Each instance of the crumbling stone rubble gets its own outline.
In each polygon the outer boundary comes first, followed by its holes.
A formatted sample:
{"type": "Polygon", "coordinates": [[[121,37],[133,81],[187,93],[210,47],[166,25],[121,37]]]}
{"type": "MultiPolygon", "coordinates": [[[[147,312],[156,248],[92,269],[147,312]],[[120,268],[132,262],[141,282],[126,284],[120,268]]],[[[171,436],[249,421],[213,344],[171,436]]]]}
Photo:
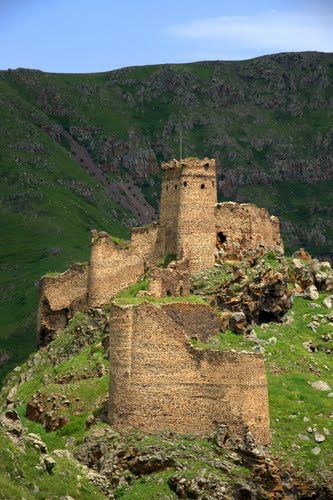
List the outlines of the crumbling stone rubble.
{"type": "Polygon", "coordinates": [[[292,293],[288,288],[289,277],[287,263],[277,255],[271,254],[271,261],[267,260],[258,253],[251,252],[251,254],[244,257],[241,263],[218,264],[214,269],[204,271],[191,277],[191,288],[194,293],[209,298],[212,304],[221,310],[223,314],[223,320],[221,326],[222,331],[229,328],[236,333],[249,333],[255,324],[272,321],[281,322],[285,314],[292,307],[292,293]]]}
{"type": "Polygon", "coordinates": [[[330,262],[322,262],[317,259],[312,259],[310,255],[307,252],[304,258],[304,252],[300,251],[295,253],[289,267],[289,280],[293,283],[296,292],[301,293],[307,298],[315,301],[318,297],[318,290],[323,291],[333,291],[333,271],[330,262]]]}

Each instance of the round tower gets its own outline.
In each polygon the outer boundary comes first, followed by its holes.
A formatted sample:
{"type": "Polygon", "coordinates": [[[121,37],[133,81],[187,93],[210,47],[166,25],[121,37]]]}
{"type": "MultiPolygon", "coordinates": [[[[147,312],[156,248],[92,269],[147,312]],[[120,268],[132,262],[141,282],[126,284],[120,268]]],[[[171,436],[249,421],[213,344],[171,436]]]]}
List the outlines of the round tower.
{"type": "Polygon", "coordinates": [[[213,266],[215,257],[216,234],[214,208],[217,201],[216,176],[216,169],[215,160],[206,158],[202,160],[194,158],[188,158],[181,161],[174,160],[168,163],[162,163],[163,175],[160,214],[160,232],[165,255],[169,254],[174,255],[179,259],[185,257],[189,259],[190,272],[196,272],[213,266]]]}

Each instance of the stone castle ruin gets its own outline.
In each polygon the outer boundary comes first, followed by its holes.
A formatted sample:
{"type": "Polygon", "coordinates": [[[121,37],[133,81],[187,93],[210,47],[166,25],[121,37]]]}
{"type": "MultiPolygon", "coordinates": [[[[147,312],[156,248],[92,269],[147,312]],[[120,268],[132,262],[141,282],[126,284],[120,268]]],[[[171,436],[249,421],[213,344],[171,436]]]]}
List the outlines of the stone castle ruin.
{"type": "Polygon", "coordinates": [[[149,432],[157,432],[163,429],[184,433],[207,435],[213,432],[220,423],[227,423],[229,429],[238,435],[242,430],[242,424],[247,425],[258,442],[266,445],[270,442],[267,385],[263,355],[246,352],[217,351],[192,347],[190,340],[194,339],[204,341],[219,331],[219,323],[216,316],[209,306],[199,304],[179,303],[152,304],[147,302],[140,305],[117,306],[113,305],[110,314],[110,382],[109,421],[114,428],[123,431],[133,426],[149,432]]]}
{"type": "MultiPolygon", "coordinates": [[[[193,346],[193,339],[203,341],[220,330],[221,320],[216,312],[206,304],[170,301],[166,303],[141,303],[126,306],[112,305],[110,315],[110,395],[109,420],[115,428],[124,429],[132,425],[153,432],[162,429],[207,434],[220,423],[227,423],[236,433],[242,425],[247,425],[260,443],[269,444],[267,385],[262,354],[209,351],[200,351],[193,346]]],[[[38,318],[38,346],[45,346],[63,329],[74,314],[87,308],[110,304],[119,293],[149,273],[149,289],[144,294],[158,298],[167,296],[184,297],[190,295],[190,275],[213,267],[217,259],[241,259],[242,252],[252,250],[283,252],[278,219],[269,215],[268,211],[251,204],[217,203],[216,168],[214,159],[189,159],[162,164],[163,174],[159,222],[140,228],[134,228],[129,242],[116,242],[105,232],[92,231],[92,246],[89,264],[76,264],[62,274],[45,276],[41,279],[38,318]],[[160,266],[160,261],[171,261],[168,265],[160,266]]]]}

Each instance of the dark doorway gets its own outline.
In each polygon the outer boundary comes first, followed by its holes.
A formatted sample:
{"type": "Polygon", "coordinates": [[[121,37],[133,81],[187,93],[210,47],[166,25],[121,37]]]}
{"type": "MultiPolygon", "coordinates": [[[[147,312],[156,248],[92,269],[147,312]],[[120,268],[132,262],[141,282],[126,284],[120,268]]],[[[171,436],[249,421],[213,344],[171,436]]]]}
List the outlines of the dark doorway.
{"type": "Polygon", "coordinates": [[[222,245],[225,241],[226,243],[226,239],[227,239],[225,235],[222,231],[219,231],[217,234],[217,245],[222,245]]]}

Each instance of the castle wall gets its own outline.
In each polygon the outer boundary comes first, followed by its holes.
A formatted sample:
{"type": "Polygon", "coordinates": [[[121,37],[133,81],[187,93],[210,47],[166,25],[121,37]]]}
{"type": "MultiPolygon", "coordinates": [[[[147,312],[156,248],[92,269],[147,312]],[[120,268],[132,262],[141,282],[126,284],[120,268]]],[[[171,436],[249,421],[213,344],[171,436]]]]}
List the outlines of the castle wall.
{"type": "Polygon", "coordinates": [[[70,318],[78,311],[82,311],[87,306],[88,278],[88,264],[74,264],[66,272],[53,276],[45,276],[41,278],[40,286],[37,329],[38,333],[38,345],[41,346],[47,345],[67,324],[70,318]]]}
{"type": "Polygon", "coordinates": [[[239,243],[241,249],[255,249],[261,246],[267,250],[283,251],[283,244],[280,233],[280,224],[278,218],[270,215],[267,209],[258,207],[252,204],[241,204],[233,202],[218,203],[215,207],[216,233],[222,231],[228,242],[235,242],[239,243]]]}
{"type": "Polygon", "coordinates": [[[156,242],[157,236],[157,225],[153,224],[142,228],[138,228],[132,231],[131,241],[118,244],[114,243],[107,233],[99,233],[95,234],[92,244],[90,263],[89,282],[89,295],[88,300],[90,306],[96,306],[108,303],[116,295],[130,285],[136,283],[140,277],[142,277],[147,267],[160,256],[156,242]]]}
{"type": "Polygon", "coordinates": [[[205,160],[189,159],[179,162],[175,161],[162,164],[163,174],[161,203],[160,238],[164,243],[165,254],[175,254],[178,260],[186,256],[189,260],[189,266],[190,272],[196,272],[214,265],[214,260],[216,237],[216,231],[214,217],[214,207],[217,201],[215,160],[203,159],[205,160]]]}
{"type": "MultiPolygon", "coordinates": [[[[192,315],[196,304],[160,304],[144,303],[138,306],[121,307],[113,305],[110,317],[110,386],[109,421],[117,430],[125,430],[129,427],[137,427],[148,432],[157,432],[165,430],[202,435],[210,434],[218,423],[226,423],[233,432],[241,433],[242,423],[247,424],[259,443],[268,444],[270,440],[268,410],[267,387],[263,357],[259,354],[240,352],[225,352],[195,349],[189,344],[190,332],[182,327],[192,315]]],[[[205,315],[204,306],[201,306],[200,319],[203,328],[206,322],[210,332],[211,310],[207,308],[208,316],[205,315]]]]}
{"type": "Polygon", "coordinates": [[[188,266],[188,259],[184,259],[181,261],[173,262],[166,268],[155,267],[152,271],[149,283],[149,294],[156,297],[175,296],[185,296],[190,294],[190,278],[188,266]]]}

